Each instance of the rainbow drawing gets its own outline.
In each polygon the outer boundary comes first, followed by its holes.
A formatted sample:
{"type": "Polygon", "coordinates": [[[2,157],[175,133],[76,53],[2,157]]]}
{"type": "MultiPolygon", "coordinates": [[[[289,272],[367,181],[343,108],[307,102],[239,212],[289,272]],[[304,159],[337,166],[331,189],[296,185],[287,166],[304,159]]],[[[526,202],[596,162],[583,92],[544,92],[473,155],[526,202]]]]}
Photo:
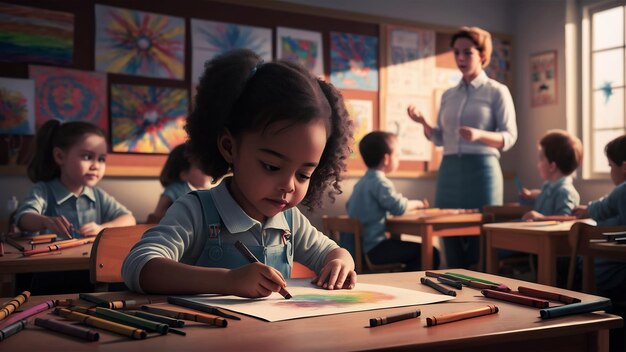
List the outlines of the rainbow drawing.
{"type": "Polygon", "coordinates": [[[376,303],[394,300],[396,297],[392,295],[380,292],[366,291],[350,291],[344,290],[325,293],[306,294],[296,295],[289,300],[277,302],[276,305],[298,308],[331,307],[344,307],[358,304],[369,303],[376,303]]]}

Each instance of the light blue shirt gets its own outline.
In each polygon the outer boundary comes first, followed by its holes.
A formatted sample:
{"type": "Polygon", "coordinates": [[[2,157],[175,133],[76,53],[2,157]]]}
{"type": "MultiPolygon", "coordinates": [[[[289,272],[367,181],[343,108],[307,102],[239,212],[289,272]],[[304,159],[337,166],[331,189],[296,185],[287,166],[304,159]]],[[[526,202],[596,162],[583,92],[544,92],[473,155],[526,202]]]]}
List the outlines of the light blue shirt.
{"type": "Polygon", "coordinates": [[[509,149],[515,144],[517,137],[516,114],[511,94],[506,86],[489,78],[483,70],[470,84],[465,84],[463,80],[455,87],[449,89],[442,95],[440,108],[436,126],[433,129],[432,140],[435,145],[444,147],[444,155],[459,154],[490,154],[499,157],[500,151],[496,148],[490,147],[478,141],[470,142],[462,139],[458,131],[460,127],[464,126],[476,128],[487,131],[498,132],[503,136],[504,146],[501,150],[505,151],[509,149]]]}
{"type": "Polygon", "coordinates": [[[609,226],[626,225],[626,182],[624,182],[614,188],[608,195],[588,204],[588,209],[589,216],[598,222],[598,226],[609,226]]]}
{"type": "Polygon", "coordinates": [[[131,212],[114,198],[98,187],[84,187],[82,193],[78,196],[72,193],[65,188],[58,178],[50,181],[37,182],[29,192],[16,212],[15,220],[17,225],[23,215],[27,213],[33,213],[48,216],[57,216],[64,215],[73,226],[75,230],[79,229],[82,225],[92,222],[99,224],[113,220],[125,214],[131,214],[131,212]]]}
{"type": "MultiPolygon", "coordinates": [[[[209,229],[205,228],[203,212],[199,198],[192,194],[186,194],[172,204],[159,224],[146,231],[142,238],[131,250],[124,262],[122,272],[126,285],[132,290],[143,293],[139,283],[140,274],[144,265],[153,258],[166,258],[188,264],[195,264],[202,253],[206,239],[200,236],[208,236],[209,229]]],[[[227,187],[231,178],[227,178],[218,185],[210,190],[213,200],[223,224],[221,228],[221,238],[225,241],[234,242],[238,239],[247,245],[274,245],[282,243],[284,231],[290,229],[283,212],[279,213],[262,223],[248,216],[232,197],[227,187]]],[[[311,225],[309,221],[296,207],[292,209],[292,223],[294,251],[294,259],[317,272],[323,267],[327,254],[339,246],[311,225]]]]}
{"type": "Polygon", "coordinates": [[[580,201],[580,197],[573,184],[572,177],[570,176],[566,176],[554,181],[546,181],[542,186],[541,192],[535,201],[534,210],[546,216],[553,215],[570,215],[575,207],[579,205],[580,201]]]}
{"type": "Polygon", "coordinates": [[[173,202],[177,200],[180,197],[194,190],[187,182],[178,181],[168,184],[164,189],[162,195],[169,198],[173,202]]]}
{"type": "Polygon", "coordinates": [[[393,183],[385,176],[384,172],[373,169],[368,169],[364,176],[356,183],[352,193],[347,203],[347,210],[349,217],[359,219],[363,228],[363,250],[365,255],[377,245],[381,242],[386,239],[385,234],[386,217],[389,215],[401,215],[406,211],[408,204],[408,199],[396,192],[393,183]]]}

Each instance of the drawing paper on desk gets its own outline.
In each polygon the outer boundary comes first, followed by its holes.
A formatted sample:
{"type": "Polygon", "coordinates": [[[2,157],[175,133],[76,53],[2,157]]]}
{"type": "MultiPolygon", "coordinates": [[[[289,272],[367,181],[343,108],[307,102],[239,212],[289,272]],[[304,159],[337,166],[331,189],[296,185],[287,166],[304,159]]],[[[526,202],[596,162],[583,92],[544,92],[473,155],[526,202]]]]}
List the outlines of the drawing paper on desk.
{"type": "Polygon", "coordinates": [[[300,318],[343,313],[441,302],[453,299],[453,297],[387,286],[359,283],[351,290],[327,290],[318,288],[310,283],[310,279],[288,280],[287,288],[293,297],[287,301],[276,292],[266,298],[254,299],[243,298],[234,296],[220,297],[201,295],[184,297],[190,300],[256,317],[270,322],[300,318]]]}

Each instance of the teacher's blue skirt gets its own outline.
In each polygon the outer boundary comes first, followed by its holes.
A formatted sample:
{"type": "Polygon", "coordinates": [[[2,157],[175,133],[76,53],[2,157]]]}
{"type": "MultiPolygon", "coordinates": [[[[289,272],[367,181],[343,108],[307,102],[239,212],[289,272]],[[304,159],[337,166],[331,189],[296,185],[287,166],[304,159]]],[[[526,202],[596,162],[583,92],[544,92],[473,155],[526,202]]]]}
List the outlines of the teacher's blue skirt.
{"type": "MultiPolygon", "coordinates": [[[[435,206],[439,208],[452,208],[481,209],[485,205],[501,205],[503,201],[503,178],[501,168],[497,157],[492,155],[472,154],[461,154],[457,155],[445,155],[438,172],[435,206]]],[[[479,255],[479,238],[475,236],[466,236],[462,237],[444,237],[443,241],[447,264],[451,268],[468,268],[477,263],[479,255]]]]}

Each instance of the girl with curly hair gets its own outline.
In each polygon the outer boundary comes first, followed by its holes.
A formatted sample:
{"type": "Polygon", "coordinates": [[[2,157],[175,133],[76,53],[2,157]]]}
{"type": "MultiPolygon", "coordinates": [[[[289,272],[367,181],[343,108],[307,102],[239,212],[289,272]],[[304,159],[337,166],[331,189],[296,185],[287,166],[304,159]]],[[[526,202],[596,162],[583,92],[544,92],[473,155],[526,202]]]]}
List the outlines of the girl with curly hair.
{"type": "Polygon", "coordinates": [[[301,203],[311,209],[318,207],[327,188],[331,199],[342,191],[339,185],[352,138],[352,126],[339,92],[329,84],[313,76],[299,65],[283,61],[265,63],[251,51],[242,49],[227,53],[207,63],[199,84],[193,113],[188,118],[186,128],[189,135],[188,152],[206,174],[217,180],[230,172],[220,185],[210,190],[192,192],[180,198],[170,208],[158,226],[148,230],[126,258],[122,271],[127,285],[135,291],[168,294],[216,293],[250,297],[265,297],[284,288],[294,259],[318,273],[313,283],[327,289],[353,288],[357,281],[352,256],[313,227],[295,206],[301,203]],[[261,262],[250,264],[233,245],[240,240],[261,262]]]}

